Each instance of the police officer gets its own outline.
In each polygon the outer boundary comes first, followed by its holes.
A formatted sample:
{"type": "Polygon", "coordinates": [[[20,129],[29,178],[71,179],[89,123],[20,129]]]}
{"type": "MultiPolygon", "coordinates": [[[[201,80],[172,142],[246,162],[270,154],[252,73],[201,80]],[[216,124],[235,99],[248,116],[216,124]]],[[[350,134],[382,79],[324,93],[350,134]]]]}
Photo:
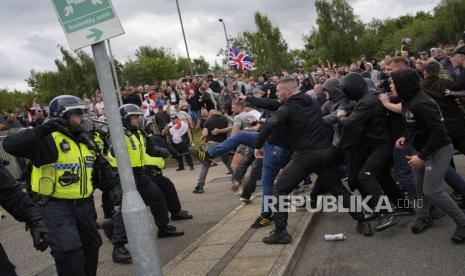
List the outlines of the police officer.
{"type": "Polygon", "coordinates": [[[82,104],[80,99],[74,96],[65,95],[54,98],[49,105],[49,119],[41,126],[21,131],[6,138],[4,142],[5,151],[15,156],[30,159],[33,166],[31,177],[31,190],[37,195],[38,203],[44,221],[50,232],[50,243],[51,253],[54,258],[57,271],[59,275],[96,275],[99,249],[102,243],[96,224],[96,214],[92,195],[95,182],[105,183],[101,179],[107,179],[112,172],[107,161],[98,152],[85,129],[87,106],[82,104]]]}
{"type": "MultiPolygon", "coordinates": [[[[150,140],[146,140],[144,134],[141,130],[143,127],[143,113],[140,108],[133,104],[126,104],[120,107],[120,113],[124,128],[126,144],[128,148],[129,156],[134,175],[137,188],[144,202],[149,206],[154,217],[154,221],[158,228],[158,238],[172,237],[184,235],[183,231],[178,230],[173,226],[168,224],[169,220],[168,209],[164,195],[158,187],[145,172],[145,164],[146,154],[153,156],[160,156],[159,148],[151,145],[150,140]]],[[[110,145],[109,158],[111,164],[116,172],[117,164],[112,148],[111,139],[107,139],[110,145]]],[[[115,230],[112,235],[116,235],[115,230]]],[[[111,196],[114,198],[117,196],[111,196]]]]}
{"type": "MultiPolygon", "coordinates": [[[[32,236],[34,246],[37,250],[44,251],[48,246],[48,231],[38,209],[22,190],[20,185],[16,185],[16,182],[11,174],[7,170],[4,166],[8,163],[0,158],[0,206],[12,215],[16,220],[25,222],[32,236]]],[[[0,275],[5,276],[11,276],[16,275],[15,271],[15,267],[9,260],[3,248],[0,243],[0,275]]]]}

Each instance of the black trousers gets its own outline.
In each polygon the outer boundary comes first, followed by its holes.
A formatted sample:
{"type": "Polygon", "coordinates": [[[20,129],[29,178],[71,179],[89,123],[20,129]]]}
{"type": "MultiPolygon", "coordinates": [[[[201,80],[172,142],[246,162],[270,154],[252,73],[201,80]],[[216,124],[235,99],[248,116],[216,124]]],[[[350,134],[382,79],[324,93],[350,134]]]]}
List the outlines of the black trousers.
{"type": "Polygon", "coordinates": [[[243,186],[243,190],[241,196],[243,198],[250,199],[252,193],[255,192],[256,188],[256,182],[261,179],[263,163],[263,159],[254,159],[252,165],[251,170],[248,177],[247,177],[243,186]]]}
{"type": "MultiPolygon", "coordinates": [[[[337,162],[335,149],[331,147],[323,149],[302,151],[294,152],[289,163],[285,166],[274,187],[274,196],[278,197],[278,203],[280,196],[286,196],[297,187],[300,182],[307,176],[312,173],[316,173],[318,177],[316,181],[334,196],[343,196],[343,205],[346,209],[350,207],[350,199],[351,193],[344,187],[340,181],[340,176],[336,166],[337,162]]],[[[279,208],[275,218],[275,229],[282,230],[287,227],[288,212],[279,212],[279,208]]],[[[363,215],[360,213],[350,213],[353,218],[357,220],[363,220],[363,215]]]]}
{"type": "Polygon", "coordinates": [[[159,228],[167,225],[169,221],[168,209],[163,192],[161,190],[152,180],[151,177],[143,173],[134,173],[137,189],[141,196],[145,204],[149,206],[153,215],[155,223],[159,228]]]}
{"type": "MultiPolygon", "coordinates": [[[[368,194],[367,193],[361,184],[359,180],[359,174],[363,166],[365,161],[365,157],[362,151],[362,146],[358,145],[353,146],[342,149],[336,148],[336,159],[337,165],[341,164],[345,159],[347,164],[347,168],[348,184],[351,191],[359,190],[360,194],[364,197],[368,194]]],[[[325,190],[324,185],[319,184],[322,182],[316,182],[310,196],[312,200],[316,200],[317,196],[329,192],[325,190]]]]}
{"type": "MultiPolygon", "coordinates": [[[[147,175],[135,172],[136,186],[145,204],[150,207],[155,223],[159,228],[167,225],[169,221],[168,211],[172,213],[176,213],[180,211],[181,207],[177,193],[173,183],[167,178],[161,175],[147,175]]],[[[113,212],[112,220],[113,226],[112,244],[116,246],[121,246],[127,243],[128,241],[120,206],[115,206],[113,212]]]]}
{"type": "Polygon", "coordinates": [[[112,219],[113,229],[113,234],[111,238],[111,241],[114,246],[122,246],[128,243],[128,241],[124,223],[123,218],[121,211],[121,206],[114,206],[112,219]]]}
{"type": "Polygon", "coordinates": [[[103,210],[105,220],[106,219],[111,218],[112,216],[113,209],[114,207],[109,195],[111,193],[107,190],[103,191],[102,192],[102,201],[101,206],[103,210]]]}
{"type": "Polygon", "coordinates": [[[0,275],[5,276],[16,276],[15,267],[9,260],[7,255],[1,244],[0,245],[0,275]]]}
{"type": "Polygon", "coordinates": [[[465,126],[461,126],[463,127],[459,127],[449,128],[447,129],[449,136],[452,140],[452,141],[454,148],[461,152],[463,154],[465,154],[465,126]]]}
{"type": "Polygon", "coordinates": [[[172,143],[173,147],[177,152],[175,157],[178,163],[178,167],[180,168],[184,168],[183,156],[185,157],[187,164],[191,167],[193,167],[193,162],[192,157],[189,153],[189,146],[188,142],[184,141],[182,143],[176,144],[172,143]]]}
{"type": "Polygon", "coordinates": [[[377,205],[383,190],[385,194],[393,204],[397,205],[400,200],[404,198],[400,190],[393,180],[390,173],[390,166],[392,159],[392,146],[383,144],[374,146],[367,145],[365,149],[367,154],[367,157],[359,174],[359,180],[363,188],[367,194],[373,196],[368,203],[368,205],[373,208],[377,205]]]}
{"type": "Polygon", "coordinates": [[[92,200],[88,199],[76,204],[71,200],[50,199],[46,204],[39,205],[43,219],[50,232],[50,237],[49,246],[51,249],[51,253],[54,258],[58,275],[96,275],[97,270],[99,247],[103,244],[97,228],[95,217],[96,215],[94,204],[92,200]]]}
{"type": "Polygon", "coordinates": [[[181,211],[181,205],[178,194],[175,187],[174,183],[168,178],[159,173],[150,176],[152,180],[161,191],[162,192],[165,199],[168,211],[172,214],[175,214],[181,211]]]}

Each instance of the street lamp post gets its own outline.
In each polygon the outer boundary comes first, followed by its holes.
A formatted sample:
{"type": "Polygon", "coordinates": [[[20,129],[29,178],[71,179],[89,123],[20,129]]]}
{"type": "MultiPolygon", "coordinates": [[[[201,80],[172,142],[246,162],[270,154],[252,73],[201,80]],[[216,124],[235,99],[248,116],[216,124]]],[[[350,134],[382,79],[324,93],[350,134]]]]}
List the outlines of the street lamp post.
{"type": "Polygon", "coordinates": [[[229,64],[228,59],[229,61],[230,48],[228,36],[224,20],[220,18],[219,21],[220,22],[223,24],[224,31],[226,39],[227,45],[227,50],[226,55],[227,53],[226,60],[227,67],[229,70],[229,64]]]}
{"type": "Polygon", "coordinates": [[[181,13],[179,5],[178,0],[176,0],[176,2],[179,18],[181,26],[183,36],[186,49],[189,65],[190,71],[193,79],[194,76],[193,69],[192,65],[188,48],[187,42],[183,25],[182,16],[181,18],[181,13]]]}

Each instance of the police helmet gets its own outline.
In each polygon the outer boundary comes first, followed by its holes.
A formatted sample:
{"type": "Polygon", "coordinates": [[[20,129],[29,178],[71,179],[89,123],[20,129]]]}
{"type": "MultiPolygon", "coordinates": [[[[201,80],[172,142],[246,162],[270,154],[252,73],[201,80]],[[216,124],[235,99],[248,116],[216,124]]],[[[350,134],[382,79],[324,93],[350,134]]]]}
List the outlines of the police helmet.
{"type": "Polygon", "coordinates": [[[132,104],[125,104],[120,107],[120,113],[123,124],[126,128],[132,129],[137,128],[142,129],[144,125],[143,122],[143,113],[140,108],[136,105],[132,104]],[[131,116],[139,116],[141,119],[141,125],[137,127],[131,125],[131,116]]]}

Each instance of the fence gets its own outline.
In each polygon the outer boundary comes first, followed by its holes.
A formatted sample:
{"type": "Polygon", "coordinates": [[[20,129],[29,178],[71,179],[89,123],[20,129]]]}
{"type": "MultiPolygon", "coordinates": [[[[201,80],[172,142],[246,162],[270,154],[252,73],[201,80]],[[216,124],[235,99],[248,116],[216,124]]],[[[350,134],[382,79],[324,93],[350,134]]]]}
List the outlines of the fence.
{"type": "Polygon", "coordinates": [[[9,135],[17,132],[20,129],[10,129],[8,130],[0,131],[0,158],[1,158],[10,162],[10,165],[7,166],[7,168],[12,175],[16,178],[19,178],[21,174],[21,169],[15,157],[5,152],[3,148],[3,140],[9,135]]]}

